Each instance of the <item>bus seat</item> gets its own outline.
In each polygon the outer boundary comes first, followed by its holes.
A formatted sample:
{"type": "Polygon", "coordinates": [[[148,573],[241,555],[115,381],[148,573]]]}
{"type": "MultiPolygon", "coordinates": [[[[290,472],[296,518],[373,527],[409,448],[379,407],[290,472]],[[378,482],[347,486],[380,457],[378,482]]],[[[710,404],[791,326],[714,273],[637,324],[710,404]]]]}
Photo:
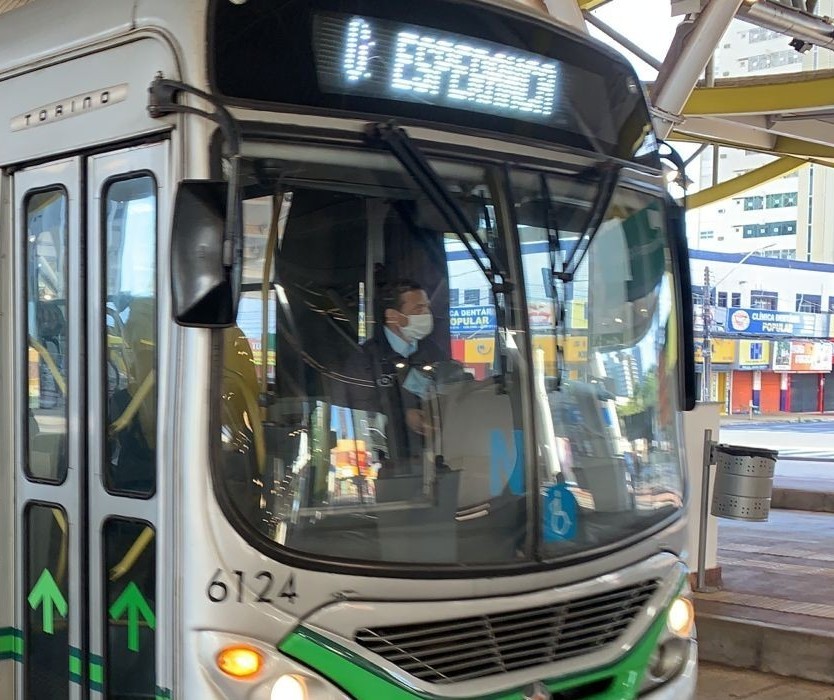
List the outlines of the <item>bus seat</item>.
{"type": "Polygon", "coordinates": [[[496,393],[495,385],[490,382],[461,381],[447,384],[438,398],[442,434],[455,437],[444,441],[440,448],[444,461],[461,478],[458,493],[458,540],[462,558],[469,560],[504,560],[514,558],[522,542],[525,530],[524,475],[515,472],[524,469],[524,460],[517,460],[517,432],[513,423],[513,413],[510,395],[496,393]],[[470,517],[477,512],[488,513],[489,517],[470,517]]]}

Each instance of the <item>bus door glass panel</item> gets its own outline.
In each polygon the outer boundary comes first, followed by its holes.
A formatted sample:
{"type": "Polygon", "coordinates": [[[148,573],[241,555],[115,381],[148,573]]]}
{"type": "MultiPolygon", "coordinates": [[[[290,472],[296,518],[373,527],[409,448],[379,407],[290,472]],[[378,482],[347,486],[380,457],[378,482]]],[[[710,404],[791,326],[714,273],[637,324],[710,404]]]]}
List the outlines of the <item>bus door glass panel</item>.
{"type": "MultiPolygon", "coordinates": [[[[68,474],[68,327],[67,323],[68,199],[65,188],[57,187],[31,194],[25,200],[25,258],[24,262],[26,355],[25,389],[27,418],[25,423],[26,445],[25,472],[30,481],[63,484],[68,474]]],[[[69,698],[71,677],[77,681],[80,661],[70,643],[70,538],[68,513],[59,505],[29,503],[23,514],[24,558],[23,592],[25,613],[23,634],[24,696],[27,700],[69,698]]]]}
{"type": "MultiPolygon", "coordinates": [[[[106,429],[104,457],[104,487],[109,493],[134,498],[149,498],[156,490],[157,458],[157,289],[156,285],[157,185],[152,175],[142,174],[106,182],[102,196],[105,239],[104,257],[103,343],[104,355],[103,382],[106,429]]],[[[106,619],[103,671],[98,679],[107,697],[154,697],[156,692],[155,673],[156,651],[156,551],[154,526],[141,520],[112,517],[105,520],[102,531],[104,612],[106,619]]]]}
{"type": "MultiPolygon", "coordinates": [[[[283,158],[245,161],[243,175],[251,197],[244,202],[244,291],[236,327],[218,333],[224,348],[219,400],[220,480],[228,504],[255,535],[303,553],[366,561],[460,563],[513,561],[524,555],[524,481],[518,413],[517,381],[497,391],[491,362],[474,363],[467,371],[463,337],[453,336],[449,277],[454,275],[480,295],[475,318],[487,343],[478,358],[489,357],[496,330],[495,311],[483,274],[431,204],[392,158],[379,154],[285,146],[283,158]],[[472,423],[477,411],[488,411],[492,422],[472,423]]],[[[498,239],[490,191],[483,168],[454,163],[436,165],[484,238],[498,239]]]]}
{"type": "Polygon", "coordinates": [[[69,698],[70,679],[78,683],[81,663],[79,651],[69,646],[69,526],[66,511],[56,505],[31,504],[26,509],[24,519],[24,535],[27,554],[24,575],[24,590],[28,591],[24,636],[24,691],[26,700],[51,700],[69,698]]]}
{"type": "MultiPolygon", "coordinates": [[[[540,450],[539,461],[543,492],[560,484],[569,491],[571,519],[563,507],[542,525],[545,556],[554,557],[607,544],[635,534],[669,516],[682,506],[682,482],[674,408],[676,404],[674,296],[663,223],[663,201],[622,187],[615,191],[596,235],[585,253],[582,237],[599,203],[599,182],[593,179],[548,177],[519,171],[512,177],[532,335],[540,450]],[[569,259],[581,261],[571,282],[554,281],[551,269],[559,273],[569,259]]],[[[543,513],[565,502],[561,493],[552,501],[543,501],[543,513]]]]}
{"type": "Polygon", "coordinates": [[[150,496],[155,490],[156,466],[156,282],[156,184],[151,176],[143,176],[114,181],[108,185],[104,202],[104,214],[106,223],[105,304],[106,418],[109,438],[106,444],[105,486],[110,492],[150,496]]]}
{"type": "Polygon", "coordinates": [[[25,207],[27,239],[26,273],[27,303],[26,309],[28,336],[27,350],[28,368],[27,384],[28,402],[28,447],[27,476],[36,480],[62,484],[67,473],[67,343],[67,195],[63,189],[53,189],[28,196],[25,207]]]}

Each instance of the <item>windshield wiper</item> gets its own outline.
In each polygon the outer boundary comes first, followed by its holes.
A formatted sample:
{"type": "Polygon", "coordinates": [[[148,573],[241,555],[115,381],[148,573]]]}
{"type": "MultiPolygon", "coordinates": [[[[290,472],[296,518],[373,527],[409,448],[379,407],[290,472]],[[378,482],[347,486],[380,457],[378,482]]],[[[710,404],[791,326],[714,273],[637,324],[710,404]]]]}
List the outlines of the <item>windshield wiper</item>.
{"type": "Polygon", "coordinates": [[[586,224],[568,259],[564,262],[562,271],[553,275],[564,282],[572,281],[603,221],[607,212],[619,181],[622,166],[608,160],[594,169],[600,174],[600,180],[596,196],[592,204],[589,216],[586,224]]]}
{"type": "Polygon", "coordinates": [[[510,293],[513,287],[506,270],[502,269],[492,252],[480,238],[461,207],[421,151],[404,130],[392,122],[384,124],[380,123],[367,124],[365,132],[367,141],[372,144],[382,145],[391,152],[444,218],[451,232],[458,237],[481,270],[490,284],[493,294],[510,293]],[[476,243],[479,251],[474,250],[471,240],[476,243]],[[482,256],[488,260],[488,266],[483,263],[482,256]]]}

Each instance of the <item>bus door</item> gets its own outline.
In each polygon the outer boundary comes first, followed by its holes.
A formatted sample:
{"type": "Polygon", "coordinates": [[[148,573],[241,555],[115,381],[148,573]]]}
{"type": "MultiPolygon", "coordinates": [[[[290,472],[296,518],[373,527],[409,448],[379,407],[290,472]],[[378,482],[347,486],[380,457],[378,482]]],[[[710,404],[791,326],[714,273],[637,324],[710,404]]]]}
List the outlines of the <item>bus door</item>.
{"type": "Polygon", "coordinates": [[[166,202],[158,196],[165,187],[167,146],[158,144],[83,158],[75,158],[19,171],[14,177],[19,305],[17,314],[20,439],[17,454],[17,625],[20,671],[17,675],[18,700],[95,698],[164,698],[170,696],[171,654],[161,620],[171,620],[172,576],[166,583],[156,572],[171,569],[159,526],[167,487],[160,482],[160,451],[157,426],[165,413],[158,398],[159,373],[158,230],[167,217],[166,202]]]}

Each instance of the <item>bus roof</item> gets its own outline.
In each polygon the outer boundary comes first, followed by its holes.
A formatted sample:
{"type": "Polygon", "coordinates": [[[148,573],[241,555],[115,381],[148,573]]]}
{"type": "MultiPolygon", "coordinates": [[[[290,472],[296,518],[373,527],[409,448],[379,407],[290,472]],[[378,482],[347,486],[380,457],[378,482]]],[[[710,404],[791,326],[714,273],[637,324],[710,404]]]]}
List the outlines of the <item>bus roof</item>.
{"type": "MultiPolygon", "coordinates": [[[[108,0],[0,0],[0,81],[11,74],[49,63],[51,59],[124,35],[133,30],[151,27],[166,30],[186,56],[190,53],[199,63],[204,57],[204,18],[209,0],[108,0]]],[[[582,17],[569,9],[558,19],[544,12],[543,0],[478,0],[485,4],[537,18],[582,34],[582,17]]],[[[568,8],[574,5],[574,0],[560,0],[568,8]]],[[[190,64],[183,70],[186,74],[192,72],[196,66],[190,64]]],[[[191,75],[190,80],[204,76],[200,69],[197,76],[191,75]]]]}

